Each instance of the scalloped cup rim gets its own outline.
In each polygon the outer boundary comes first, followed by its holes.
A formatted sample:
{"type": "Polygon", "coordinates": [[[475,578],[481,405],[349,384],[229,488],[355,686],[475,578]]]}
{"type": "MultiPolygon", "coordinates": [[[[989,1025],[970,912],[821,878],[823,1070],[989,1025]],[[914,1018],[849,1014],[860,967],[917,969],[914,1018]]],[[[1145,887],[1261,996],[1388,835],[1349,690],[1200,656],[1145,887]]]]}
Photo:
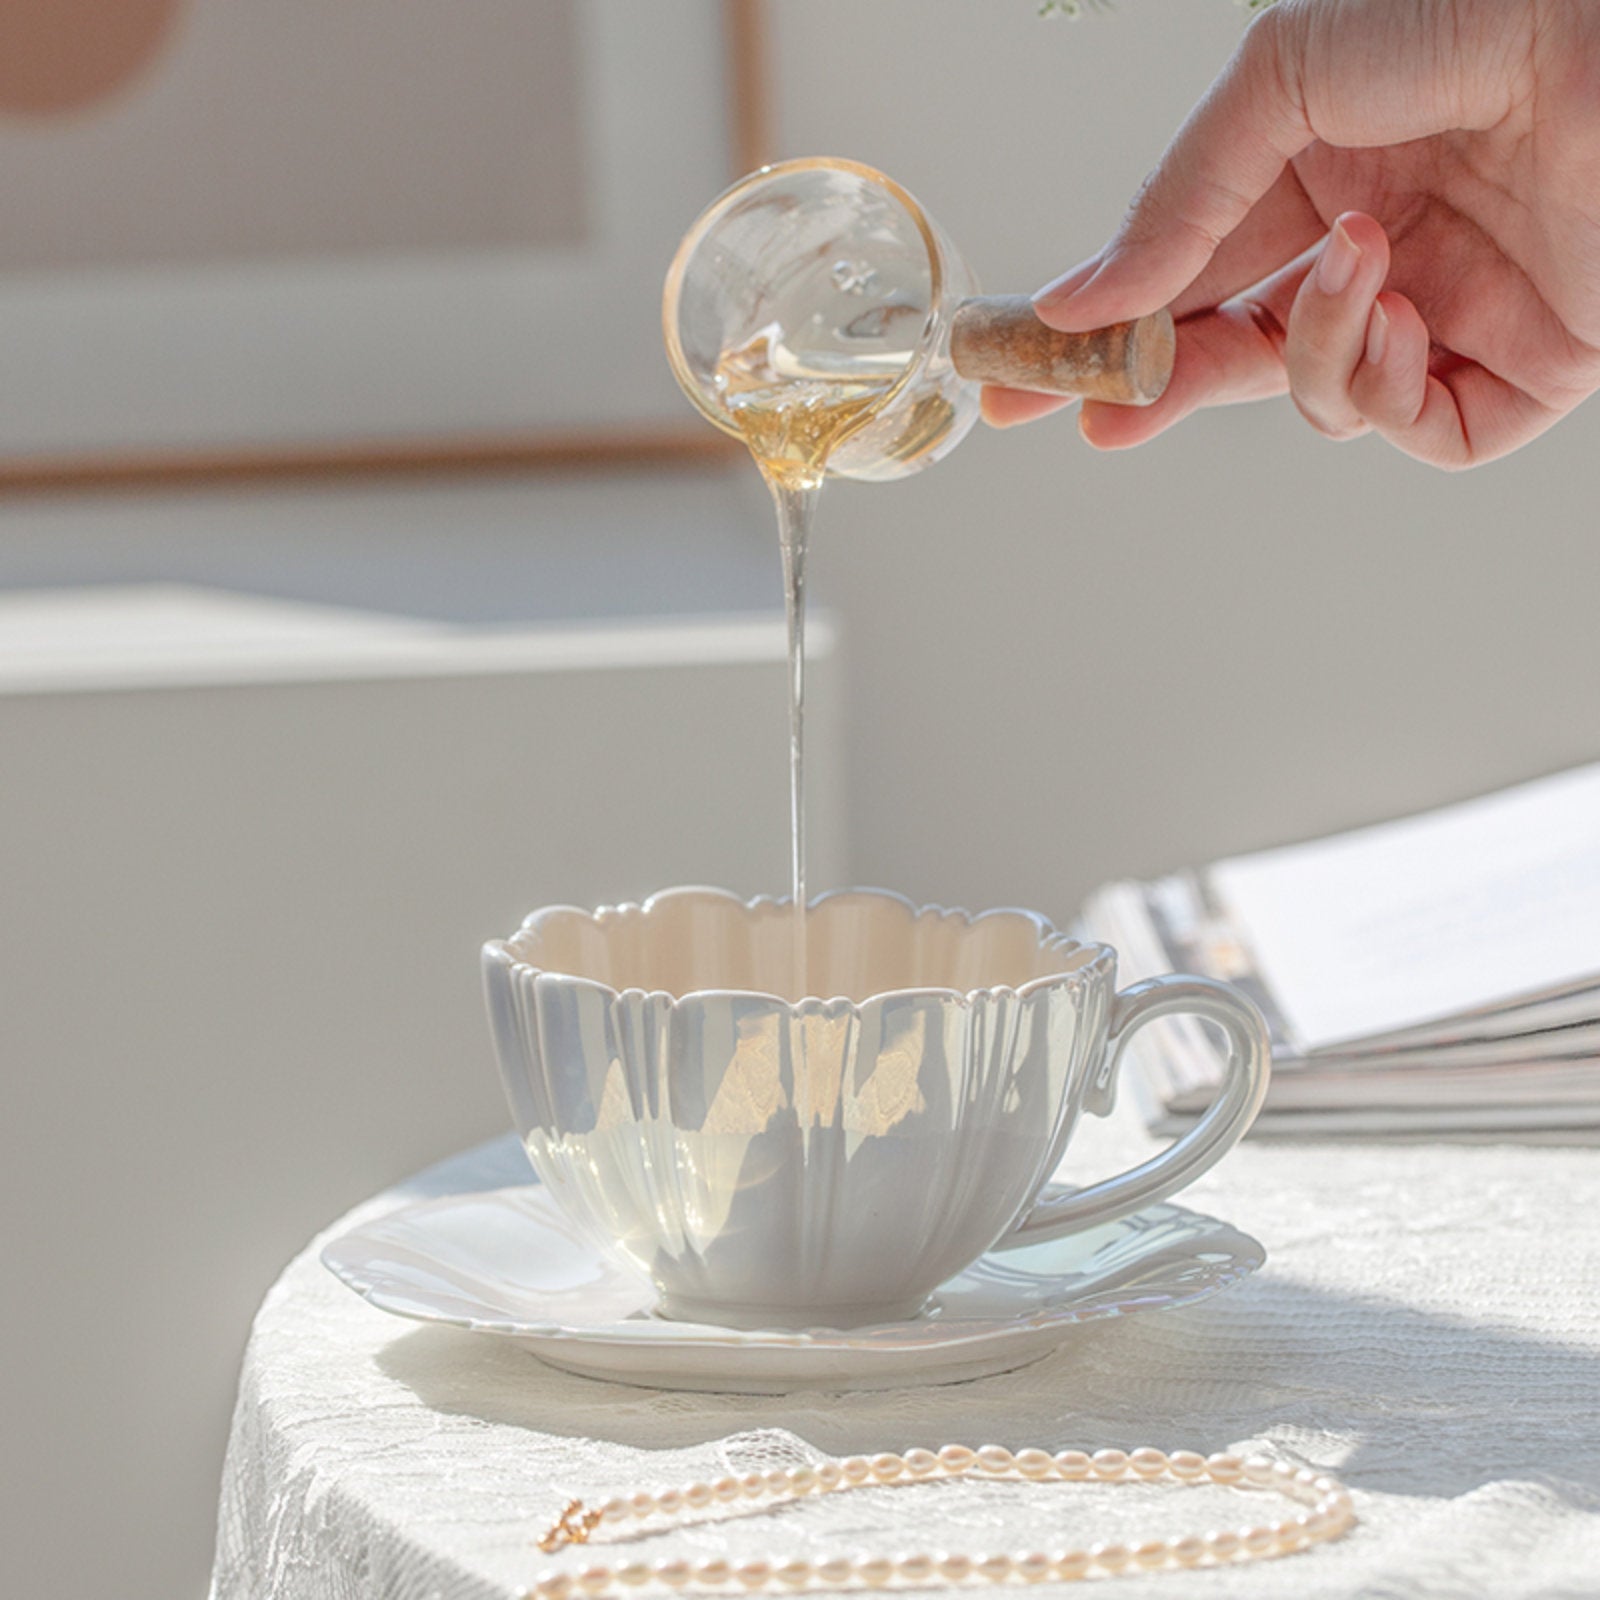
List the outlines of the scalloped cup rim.
{"type": "Polygon", "coordinates": [[[851,887],[823,892],[807,900],[808,913],[827,902],[859,897],[900,906],[912,923],[926,916],[959,920],[968,928],[993,918],[1021,918],[1033,927],[1040,950],[1085,957],[1078,966],[1034,977],[1019,985],[995,984],[963,989],[942,985],[911,985],[875,991],[858,999],[843,994],[828,996],[810,994],[791,1000],[771,990],[752,988],[702,987],[680,993],[631,985],[622,988],[584,975],[536,965],[517,954],[511,943],[525,934],[537,935],[544,923],[558,916],[574,916],[594,922],[624,914],[648,915],[662,901],[704,896],[731,903],[749,914],[792,905],[792,897],[765,895],[746,897],[716,886],[684,885],[658,891],[642,901],[587,907],[562,903],[543,907],[527,915],[510,938],[488,940],[482,948],[483,958],[502,962],[514,972],[587,987],[614,998],[637,996],[664,1000],[673,1006],[726,997],[764,1000],[797,1012],[863,1008],[889,1000],[924,999],[970,1003],[983,998],[1014,997],[1025,1000],[1051,986],[1086,982],[1116,962],[1116,950],[1102,942],[1081,940],[1058,929],[1044,915],[1022,907],[1002,906],[975,913],[934,903],[919,905],[897,891],[867,887],[851,887]]]}

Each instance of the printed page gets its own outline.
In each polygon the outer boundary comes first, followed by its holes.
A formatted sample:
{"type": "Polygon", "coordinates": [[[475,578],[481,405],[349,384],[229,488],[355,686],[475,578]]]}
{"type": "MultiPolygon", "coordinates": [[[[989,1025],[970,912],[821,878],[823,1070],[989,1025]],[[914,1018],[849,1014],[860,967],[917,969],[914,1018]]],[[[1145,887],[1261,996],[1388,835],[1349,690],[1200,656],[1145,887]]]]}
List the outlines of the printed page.
{"type": "Polygon", "coordinates": [[[1323,840],[1219,862],[1207,873],[1214,897],[1244,940],[1302,1050],[1314,1050],[1593,981],[1600,976],[1600,767],[1599,763],[1437,811],[1323,840]]]}

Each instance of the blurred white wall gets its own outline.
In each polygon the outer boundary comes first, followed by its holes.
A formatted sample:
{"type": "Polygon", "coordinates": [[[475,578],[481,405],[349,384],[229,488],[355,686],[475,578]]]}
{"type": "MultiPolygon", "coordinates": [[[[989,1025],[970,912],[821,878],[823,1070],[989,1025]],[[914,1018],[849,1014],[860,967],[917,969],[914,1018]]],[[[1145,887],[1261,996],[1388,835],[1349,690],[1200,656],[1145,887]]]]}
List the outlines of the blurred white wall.
{"type": "MultiPolygon", "coordinates": [[[[1600,755],[1600,403],[1509,461],[1454,478],[1409,462],[1375,439],[1331,445],[1281,401],[1202,415],[1137,453],[1099,457],[1080,442],[1071,412],[1005,435],[978,431],[946,462],[903,486],[831,488],[812,565],[849,638],[853,857],[859,871],[921,896],[965,903],[1020,902],[1063,916],[1091,885],[1427,806],[1600,755]]],[[[888,170],[929,206],[993,291],[1029,291],[1100,246],[1173,129],[1240,37],[1246,13],[1224,0],[1127,0],[1075,23],[1037,18],[1032,0],[814,0],[774,8],[780,155],[843,153],[888,170]]]]}
{"type": "MultiPolygon", "coordinates": [[[[979,429],[951,459],[903,485],[830,487],[812,555],[812,586],[841,616],[851,669],[846,708],[853,873],[920,897],[969,904],[1020,902],[1065,917],[1094,883],[1334,829],[1459,797],[1600,755],[1597,469],[1600,405],[1592,404],[1516,457],[1456,478],[1410,462],[1374,438],[1333,446],[1280,401],[1199,415],[1142,451],[1099,457],[1080,442],[1071,412],[1004,435],[979,429]]],[[[1227,0],[1129,0],[1075,22],[1037,17],[1035,0],[810,0],[769,7],[778,155],[833,152],[876,163],[906,183],[935,213],[993,290],[1028,290],[1100,245],[1173,129],[1242,35],[1247,13],[1227,0]]],[[[170,578],[466,620],[710,610],[778,602],[778,572],[765,497],[750,472],[513,481],[455,480],[211,494],[45,499],[0,505],[0,585],[170,578]]],[[[669,95],[639,111],[641,137],[662,117],[690,114],[669,95]]]]}

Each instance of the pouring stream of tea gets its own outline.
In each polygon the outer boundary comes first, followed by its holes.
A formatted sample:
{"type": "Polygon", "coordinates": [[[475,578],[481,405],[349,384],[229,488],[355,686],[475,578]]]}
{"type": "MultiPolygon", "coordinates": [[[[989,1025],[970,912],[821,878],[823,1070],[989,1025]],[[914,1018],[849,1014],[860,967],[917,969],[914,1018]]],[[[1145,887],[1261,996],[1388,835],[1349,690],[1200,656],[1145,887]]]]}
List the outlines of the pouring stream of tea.
{"type": "Polygon", "coordinates": [[[789,682],[791,869],[794,998],[804,997],[808,986],[806,950],[806,863],[804,799],[805,562],[813,519],[832,450],[871,416],[874,407],[895,383],[901,367],[875,371],[858,357],[833,370],[794,355],[775,324],[720,358],[714,380],[725,408],[743,436],[770,489],[776,508],[785,587],[789,682]]]}

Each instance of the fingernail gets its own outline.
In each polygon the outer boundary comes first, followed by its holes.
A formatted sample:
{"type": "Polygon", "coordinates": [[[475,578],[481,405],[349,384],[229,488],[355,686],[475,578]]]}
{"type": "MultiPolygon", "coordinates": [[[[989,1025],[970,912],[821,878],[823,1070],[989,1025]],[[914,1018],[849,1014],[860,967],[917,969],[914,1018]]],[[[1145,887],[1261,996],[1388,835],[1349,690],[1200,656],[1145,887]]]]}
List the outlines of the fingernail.
{"type": "Polygon", "coordinates": [[[1361,259],[1361,251],[1340,224],[1336,223],[1319,257],[1316,272],[1317,287],[1329,296],[1340,294],[1349,284],[1361,259]]]}
{"type": "Polygon", "coordinates": [[[1382,363],[1386,349],[1389,329],[1389,321],[1386,311],[1380,302],[1375,302],[1370,312],[1365,344],[1365,360],[1369,365],[1376,366],[1382,363]]]}
{"type": "Polygon", "coordinates": [[[1100,256],[1095,256],[1088,259],[1035,292],[1031,298],[1034,306],[1052,306],[1062,303],[1068,299],[1093,276],[1100,263],[1100,256]]]}

